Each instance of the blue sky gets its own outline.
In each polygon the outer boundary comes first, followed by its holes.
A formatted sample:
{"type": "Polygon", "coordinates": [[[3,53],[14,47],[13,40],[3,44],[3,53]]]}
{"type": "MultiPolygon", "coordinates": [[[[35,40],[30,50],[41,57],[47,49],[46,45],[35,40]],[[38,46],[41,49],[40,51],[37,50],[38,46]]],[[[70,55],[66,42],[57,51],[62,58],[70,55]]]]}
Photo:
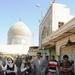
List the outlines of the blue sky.
{"type": "MultiPolygon", "coordinates": [[[[10,27],[15,23],[19,21],[20,17],[21,17],[23,22],[28,26],[32,33],[33,34],[34,32],[34,36],[32,38],[32,43],[31,41],[32,45],[38,45],[39,37],[39,19],[41,19],[41,9],[36,7],[36,4],[39,4],[40,5],[42,9],[43,14],[44,16],[46,12],[49,5],[49,3],[53,0],[0,0],[0,45],[7,44],[7,34],[10,27]]],[[[75,15],[75,0],[56,0],[56,3],[66,4],[68,8],[69,7],[70,8],[72,16],[73,15],[75,15]]]]}

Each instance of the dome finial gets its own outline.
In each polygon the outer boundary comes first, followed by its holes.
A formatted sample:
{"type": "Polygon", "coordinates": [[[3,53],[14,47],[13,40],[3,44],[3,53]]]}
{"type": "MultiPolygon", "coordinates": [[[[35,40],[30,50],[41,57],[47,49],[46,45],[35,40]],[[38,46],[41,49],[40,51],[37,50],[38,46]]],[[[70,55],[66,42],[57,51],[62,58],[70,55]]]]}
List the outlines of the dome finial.
{"type": "Polygon", "coordinates": [[[21,17],[19,21],[22,21],[21,17]]]}

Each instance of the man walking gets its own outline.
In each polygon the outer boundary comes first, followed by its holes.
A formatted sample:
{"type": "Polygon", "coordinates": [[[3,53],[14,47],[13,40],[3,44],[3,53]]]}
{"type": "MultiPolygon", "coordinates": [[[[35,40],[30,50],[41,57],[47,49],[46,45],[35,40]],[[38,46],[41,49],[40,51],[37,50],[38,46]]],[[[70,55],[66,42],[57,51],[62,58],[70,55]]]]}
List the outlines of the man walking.
{"type": "Polygon", "coordinates": [[[33,60],[32,64],[33,66],[33,75],[45,75],[45,72],[47,68],[47,64],[45,59],[41,58],[41,53],[39,51],[37,54],[37,58],[33,60]]]}

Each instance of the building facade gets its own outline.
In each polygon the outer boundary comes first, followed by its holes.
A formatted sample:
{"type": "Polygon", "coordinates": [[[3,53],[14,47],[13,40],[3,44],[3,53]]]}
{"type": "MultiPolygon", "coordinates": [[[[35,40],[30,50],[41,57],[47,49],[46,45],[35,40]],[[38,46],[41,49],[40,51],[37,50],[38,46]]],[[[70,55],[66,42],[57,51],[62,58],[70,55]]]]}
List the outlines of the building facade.
{"type": "Polygon", "coordinates": [[[68,32],[70,33],[66,32],[69,30],[66,31],[66,27],[70,26],[66,24],[70,24],[68,23],[71,22],[72,19],[73,21],[74,17],[73,15],[70,15],[70,10],[66,5],[53,2],[51,2],[46,14],[45,15],[41,22],[40,21],[39,32],[39,41],[40,39],[39,46],[40,48],[44,47],[45,49],[48,48],[50,52],[50,55],[52,52],[52,55],[54,50],[55,53],[54,54],[58,56],[60,55],[60,52],[58,52],[58,47],[60,44],[57,46],[59,40],[63,39],[64,36],[64,38],[72,33],[68,32]],[[65,33],[65,30],[67,35],[65,36],[61,34],[65,33]],[[61,37],[57,37],[61,35],[62,35],[61,37]]]}
{"type": "MultiPolygon", "coordinates": [[[[65,5],[56,3],[52,2],[54,3],[51,2],[46,14],[45,15],[43,18],[40,23],[39,30],[39,41],[40,39],[39,44],[40,49],[42,46],[42,39],[43,39],[51,34],[55,31],[59,29],[59,27],[65,24],[72,18],[74,17],[71,15],[70,14],[70,9],[66,7],[68,6],[65,5]],[[63,13],[63,11],[64,11],[64,12],[63,13]]],[[[53,44],[53,43],[52,42],[52,44],[53,44]]],[[[47,45],[47,44],[46,43],[46,45],[47,45]]]]}
{"type": "Polygon", "coordinates": [[[70,14],[70,9],[66,7],[68,6],[65,5],[56,3],[52,2],[54,3],[51,2],[50,6],[46,14],[42,20],[40,24],[39,32],[40,32],[39,34],[40,38],[39,36],[40,40],[39,38],[40,42],[39,43],[40,47],[39,45],[40,48],[44,47],[46,51],[46,48],[49,49],[50,55],[56,55],[57,60],[60,61],[63,59],[63,55],[67,54],[69,56],[69,60],[73,62],[74,62],[74,74],[75,72],[75,17],[71,15],[70,14]]]}

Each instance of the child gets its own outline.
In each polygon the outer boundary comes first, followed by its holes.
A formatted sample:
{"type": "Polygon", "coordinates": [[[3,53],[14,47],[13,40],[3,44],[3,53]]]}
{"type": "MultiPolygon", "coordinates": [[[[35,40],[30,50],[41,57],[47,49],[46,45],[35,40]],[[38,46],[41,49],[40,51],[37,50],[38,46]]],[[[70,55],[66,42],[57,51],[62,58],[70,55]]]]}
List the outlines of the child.
{"type": "Polygon", "coordinates": [[[6,73],[6,75],[16,75],[17,69],[15,63],[14,65],[14,61],[13,57],[9,56],[7,59],[7,63],[5,67],[6,73]]]}

